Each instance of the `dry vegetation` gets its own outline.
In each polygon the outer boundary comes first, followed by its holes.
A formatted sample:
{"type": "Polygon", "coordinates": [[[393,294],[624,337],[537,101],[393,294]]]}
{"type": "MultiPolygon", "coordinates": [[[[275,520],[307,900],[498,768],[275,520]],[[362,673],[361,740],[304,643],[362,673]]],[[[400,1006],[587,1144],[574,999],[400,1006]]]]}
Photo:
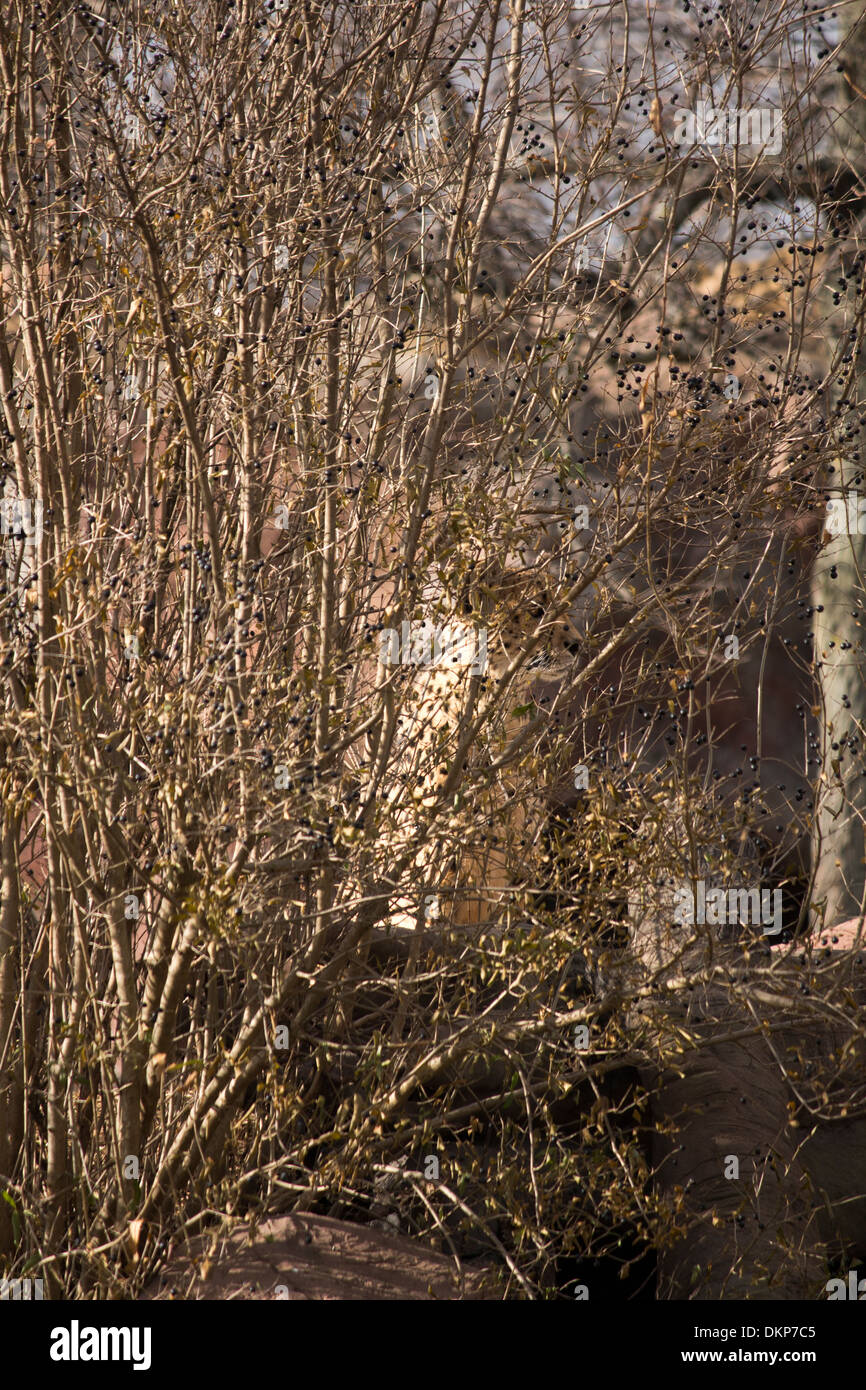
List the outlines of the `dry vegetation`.
{"type": "MultiPolygon", "coordinates": [[[[310,1212],[362,1222],[396,1213],[400,1228],[457,1260],[493,1259],[503,1296],[544,1297],[611,1276],[629,1296],[748,1296],[781,1284],[815,1292],[853,1237],[815,1230],[798,1163],[815,1126],[864,1114],[857,973],[808,953],[823,771],[846,793],[845,749],[827,751],[808,595],[833,468],[856,480],[862,400],[859,95],[840,95],[838,24],[795,3],[671,6],[651,20],[622,4],[580,9],[562,0],[333,0],[94,0],[89,6],[15,0],[0,20],[0,458],[7,493],[42,507],[42,526],[5,528],[0,608],[3,870],[0,944],[0,1266],[44,1278],[53,1296],[104,1297],[138,1292],[174,1244],[223,1216],[310,1212]],[[701,1123],[722,1156],[743,1137],[695,1108],[694,1070],[739,1059],[771,1096],[745,1135],[774,1169],[691,1195],[657,1145],[701,1123]],[[699,927],[669,939],[671,887],[698,879],[784,890],[787,947],[771,952],[754,924],[720,942],[699,927]],[[782,152],[675,144],[675,111],[714,90],[719,106],[771,108],[785,121],[782,152]],[[486,669],[383,664],[383,628],[458,620],[487,637],[486,669]],[[701,1245],[719,1228],[740,1230],[736,1250],[701,1245]]],[[[863,1195],[853,1159],[845,1198],[863,1195]]]]}

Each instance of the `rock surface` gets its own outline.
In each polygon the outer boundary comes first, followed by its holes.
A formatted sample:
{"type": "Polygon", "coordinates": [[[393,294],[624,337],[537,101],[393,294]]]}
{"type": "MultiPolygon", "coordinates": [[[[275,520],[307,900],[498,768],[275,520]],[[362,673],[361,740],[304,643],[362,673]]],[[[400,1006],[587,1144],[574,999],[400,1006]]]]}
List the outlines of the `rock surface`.
{"type": "Polygon", "coordinates": [[[403,1236],[322,1216],[305,1214],[278,1217],[262,1222],[252,1230],[246,1223],[193,1238],[187,1250],[174,1249],[163,1269],[144,1289],[142,1300],[466,1300],[497,1300],[501,1295],[488,1269],[466,1264],[459,1273],[453,1260],[403,1236]]]}

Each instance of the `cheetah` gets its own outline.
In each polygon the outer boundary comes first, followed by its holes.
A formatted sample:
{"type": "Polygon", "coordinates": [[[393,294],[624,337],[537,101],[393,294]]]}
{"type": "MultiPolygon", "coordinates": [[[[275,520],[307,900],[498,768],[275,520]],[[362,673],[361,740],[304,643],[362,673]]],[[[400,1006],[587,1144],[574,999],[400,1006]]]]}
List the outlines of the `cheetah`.
{"type": "Polygon", "coordinates": [[[530,796],[514,769],[514,745],[526,731],[537,682],[561,680],[573,665],[577,629],[568,615],[548,618],[544,577],[516,573],[500,576],[499,593],[519,602],[518,610],[502,617],[493,611],[484,622],[446,621],[444,629],[461,633],[459,642],[431,644],[430,661],[420,665],[408,682],[398,728],[399,745],[397,779],[388,796],[396,852],[418,841],[412,864],[419,892],[396,902],[390,924],[397,929],[414,929],[419,921],[429,924],[446,919],[453,925],[480,926],[491,921],[507,897],[516,845],[530,837],[543,814],[545,788],[537,787],[530,796]],[[526,645],[541,628],[538,652],[521,661],[526,645]]]}
{"type": "MultiPolygon", "coordinates": [[[[417,843],[411,868],[418,890],[395,901],[390,925],[401,930],[444,919],[459,926],[491,924],[509,897],[522,848],[534,843],[545,821],[549,788],[541,784],[527,790],[525,773],[518,773],[521,740],[529,741],[539,683],[560,694],[579,668],[584,639],[603,613],[607,625],[639,601],[631,584],[632,556],[627,552],[613,560],[564,607],[563,598],[598,560],[598,540],[626,525],[634,498],[600,479],[564,478],[543,468],[509,483],[502,501],[517,523],[506,557],[478,565],[461,602],[446,599],[441,584],[432,579],[422,593],[425,621],[413,625],[426,652],[410,649],[408,663],[414,669],[403,688],[395,782],[387,794],[390,833],[397,856],[417,843]],[[461,631],[461,641],[435,644],[436,622],[449,631],[461,631]],[[483,671],[477,658],[483,640],[483,671]]],[[[381,685],[407,645],[391,627],[377,678],[381,685]]]]}

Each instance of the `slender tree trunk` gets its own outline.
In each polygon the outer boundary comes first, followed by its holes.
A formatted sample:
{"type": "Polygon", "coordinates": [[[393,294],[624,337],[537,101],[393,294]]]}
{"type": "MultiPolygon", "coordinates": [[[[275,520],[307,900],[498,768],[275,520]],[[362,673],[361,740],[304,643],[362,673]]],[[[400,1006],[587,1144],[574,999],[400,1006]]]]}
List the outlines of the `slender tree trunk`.
{"type": "MultiPolygon", "coordinates": [[[[815,613],[815,655],[819,688],[821,775],[815,810],[813,850],[815,868],[812,901],[817,925],[831,926],[862,913],[866,880],[864,829],[866,822],[866,780],[863,775],[863,730],[866,726],[866,658],[860,614],[866,566],[866,459],[861,445],[860,457],[835,460],[832,474],[823,480],[831,499],[828,515],[829,541],[816,559],[812,585],[812,602],[815,613]]],[[[837,132],[841,157],[855,168],[862,168],[866,143],[866,101],[858,94],[866,64],[866,5],[859,4],[844,13],[848,36],[844,50],[842,106],[844,116],[837,132]]],[[[866,364],[860,364],[853,375],[851,399],[856,403],[866,398],[866,364]]]]}

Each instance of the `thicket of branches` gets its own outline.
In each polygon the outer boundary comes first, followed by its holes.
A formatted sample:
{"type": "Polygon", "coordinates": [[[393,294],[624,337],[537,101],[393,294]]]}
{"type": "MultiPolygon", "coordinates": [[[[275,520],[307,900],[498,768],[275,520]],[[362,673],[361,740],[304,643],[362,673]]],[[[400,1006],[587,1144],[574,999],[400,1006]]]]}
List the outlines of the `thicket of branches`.
{"type": "MultiPolygon", "coordinates": [[[[646,1141],[651,1082],[692,1046],[681,1016],[684,994],[727,966],[689,958],[677,978],[629,955],[629,914],[686,878],[791,886],[790,931],[808,928],[807,841],[819,769],[812,654],[801,584],[819,543],[825,467],[858,446],[862,260],[854,233],[857,190],[822,125],[837,89],[835,38],[797,4],[682,7],[648,25],[625,6],[411,0],[40,4],[17,0],[0,20],[1,461],[8,495],[32,504],[2,539],[3,874],[0,931],[0,1258],[10,1273],[40,1273],[57,1295],[94,1296],[140,1287],[171,1238],[220,1214],[310,1208],[362,1219],[396,1210],[402,1226],[460,1257],[489,1252],[517,1294],[562,1287],[565,1259],[630,1261],[673,1240],[682,1204],[654,1184],[646,1141]],[[434,672],[381,662],[383,629],[455,619],[487,634],[488,667],[433,685],[434,672]],[[676,145],[673,113],[714,91],[717,106],[768,106],[785,114],[783,152],[676,145]],[[785,656],[804,744],[761,780],[765,667],[785,656]],[[758,744],[742,768],[713,761],[727,706],[741,687],[756,691],[758,744]]],[[[804,998],[799,978],[775,989],[791,1024],[827,1017],[854,1038],[857,1006],[828,984],[804,998]]],[[[744,959],[755,977],[770,970],[758,929],[744,959]]]]}

